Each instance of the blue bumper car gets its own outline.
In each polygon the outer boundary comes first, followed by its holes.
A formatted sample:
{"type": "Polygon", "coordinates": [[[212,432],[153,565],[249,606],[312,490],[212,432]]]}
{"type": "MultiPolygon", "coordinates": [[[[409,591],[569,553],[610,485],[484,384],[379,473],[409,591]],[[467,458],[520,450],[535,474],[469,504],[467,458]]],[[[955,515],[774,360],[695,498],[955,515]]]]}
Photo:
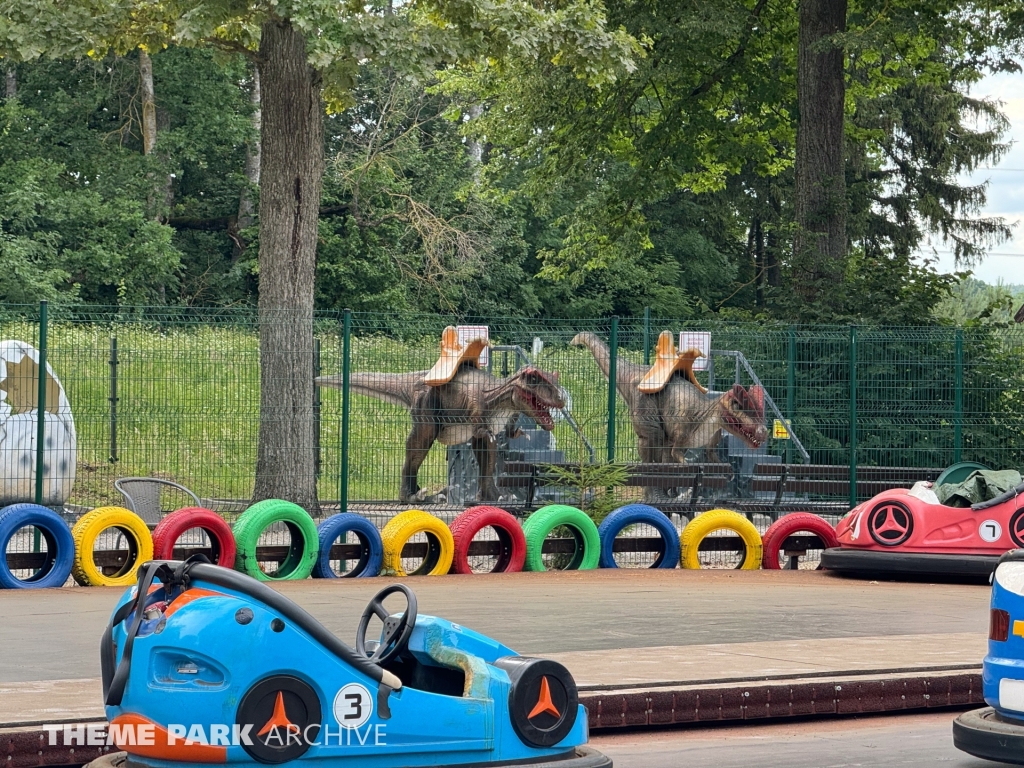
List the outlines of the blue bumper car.
{"type": "Polygon", "coordinates": [[[968,712],[955,719],[953,726],[954,745],[959,749],[981,758],[1009,763],[1024,765],[1024,550],[1018,549],[1006,553],[999,560],[993,573],[988,651],[983,663],[983,695],[988,707],[968,712]]]}
{"type": "Polygon", "coordinates": [[[588,747],[587,717],[569,671],[553,661],[520,656],[499,642],[441,618],[417,614],[416,596],[402,584],[389,585],[372,599],[362,615],[354,648],[344,643],[288,598],[246,575],[203,562],[152,561],[140,567],[138,583],[121,598],[100,644],[104,695],[111,736],[124,753],[98,761],[130,768],[181,768],[212,764],[247,766],[293,763],[311,768],[415,768],[421,766],[530,766],[534,768],[612,768],[611,760],[588,747]],[[390,611],[383,603],[391,594],[405,598],[401,611],[390,611]],[[371,623],[383,622],[379,641],[366,640],[371,623]]]}

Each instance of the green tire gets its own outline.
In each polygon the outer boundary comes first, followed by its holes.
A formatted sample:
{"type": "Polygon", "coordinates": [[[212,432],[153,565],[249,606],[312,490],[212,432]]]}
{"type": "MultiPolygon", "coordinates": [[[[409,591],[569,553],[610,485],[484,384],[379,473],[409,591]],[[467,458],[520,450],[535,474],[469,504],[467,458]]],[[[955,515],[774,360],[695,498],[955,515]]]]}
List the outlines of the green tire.
{"type": "Polygon", "coordinates": [[[237,547],[235,569],[262,581],[302,580],[309,577],[318,556],[318,533],[313,520],[304,509],[290,502],[274,499],[269,499],[251,505],[238,519],[232,528],[237,547]],[[287,556],[273,575],[269,575],[260,568],[256,552],[257,544],[262,533],[271,525],[279,522],[286,525],[292,541],[287,556]]]}
{"type": "Polygon", "coordinates": [[[561,526],[568,527],[576,541],[576,551],[565,570],[589,570],[598,568],[601,547],[598,529],[594,521],[578,508],[566,505],[548,505],[531,514],[523,524],[523,531],[527,547],[525,571],[547,571],[542,558],[542,550],[545,539],[554,528],[561,526]]]}

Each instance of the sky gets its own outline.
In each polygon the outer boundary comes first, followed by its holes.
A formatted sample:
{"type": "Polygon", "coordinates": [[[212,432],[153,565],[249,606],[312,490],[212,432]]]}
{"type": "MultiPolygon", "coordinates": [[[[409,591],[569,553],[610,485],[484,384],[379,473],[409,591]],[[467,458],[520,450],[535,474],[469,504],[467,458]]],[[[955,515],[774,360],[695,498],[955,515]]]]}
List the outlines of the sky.
{"type": "MultiPolygon", "coordinates": [[[[1013,226],[1012,239],[992,248],[988,256],[973,269],[974,276],[988,283],[1024,284],[1024,73],[1004,73],[984,78],[972,90],[972,95],[991,98],[1002,103],[1002,110],[1012,125],[1003,140],[1011,144],[1010,148],[998,163],[990,168],[980,169],[962,178],[975,184],[988,181],[988,201],[983,211],[984,215],[1002,217],[1013,226]]],[[[948,246],[940,241],[933,244],[938,257],[936,268],[942,272],[955,271],[954,261],[948,246]]]]}

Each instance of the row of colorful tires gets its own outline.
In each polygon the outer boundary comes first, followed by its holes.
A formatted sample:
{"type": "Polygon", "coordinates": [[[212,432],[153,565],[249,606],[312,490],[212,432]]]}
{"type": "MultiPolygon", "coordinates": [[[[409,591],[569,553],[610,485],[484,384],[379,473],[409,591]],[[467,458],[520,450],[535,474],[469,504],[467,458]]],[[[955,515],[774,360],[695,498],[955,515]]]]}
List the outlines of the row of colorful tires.
{"type": "Polygon", "coordinates": [[[316,526],[303,508],[283,500],[266,500],[248,507],[231,528],[218,513],[199,507],[184,508],[167,515],[151,533],[139,516],[121,507],[101,507],[83,515],[71,529],[57,513],[36,504],[16,504],[0,509],[0,546],[5,552],[14,534],[32,526],[46,543],[42,565],[26,578],[17,578],[5,558],[0,559],[0,588],[41,588],[62,586],[71,575],[79,584],[90,586],[121,586],[133,583],[138,565],[150,559],[173,559],[176,542],[188,529],[203,529],[211,541],[213,562],[235,568],[261,580],[294,580],[307,578],[368,577],[384,574],[403,576],[402,549],[416,534],[426,534],[426,555],[413,575],[475,572],[469,563],[471,542],[485,527],[497,532],[498,552],[492,572],[544,571],[543,542],[556,527],[568,529],[577,543],[566,569],[617,568],[613,550],[617,536],[631,526],[648,524],[657,530],[664,543],[651,568],[700,568],[699,545],[712,532],[729,529],[745,543],[741,569],[780,568],[778,553],[789,536],[801,530],[818,535],[827,547],[837,546],[833,527],[816,515],[798,512],[781,517],[761,536],[751,522],[738,513],[724,509],[705,512],[686,525],[681,536],[667,516],[647,504],[630,504],[613,511],[598,527],[584,512],[568,505],[550,505],[534,512],[522,525],[510,512],[491,506],[472,507],[455,518],[450,526],[427,512],[412,509],[395,516],[381,531],[363,517],[349,513],[334,515],[316,526]],[[276,571],[270,576],[260,566],[256,545],[265,530],[276,523],[287,527],[291,542],[276,571]],[[95,559],[97,539],[113,528],[128,541],[128,555],[114,574],[105,573],[95,559]],[[359,541],[359,558],[346,559],[346,570],[340,574],[333,569],[331,547],[350,533],[359,541]]]}

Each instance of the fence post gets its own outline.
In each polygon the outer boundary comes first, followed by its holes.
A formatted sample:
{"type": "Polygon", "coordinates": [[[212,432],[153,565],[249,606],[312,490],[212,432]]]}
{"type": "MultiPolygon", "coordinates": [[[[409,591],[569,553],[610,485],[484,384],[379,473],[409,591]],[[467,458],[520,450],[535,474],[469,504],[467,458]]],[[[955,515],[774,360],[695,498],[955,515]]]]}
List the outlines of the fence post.
{"type": "Polygon", "coordinates": [[[955,332],[955,379],[954,452],[953,463],[959,463],[962,459],[963,394],[964,380],[964,340],[962,328],[957,328],[955,332]]]}
{"type": "Polygon", "coordinates": [[[111,335],[110,340],[110,351],[109,364],[110,370],[109,385],[110,393],[108,399],[110,404],[109,435],[110,448],[109,459],[111,463],[118,462],[117,430],[118,384],[118,344],[116,335],[111,335]]]}
{"type": "MultiPolygon", "coordinates": [[[[314,445],[315,454],[314,458],[315,476],[320,479],[322,458],[321,453],[321,387],[314,385],[313,390],[314,445]]],[[[317,337],[313,338],[313,374],[314,380],[321,375],[321,340],[317,337]]]]}
{"type": "Polygon", "coordinates": [[[43,498],[43,477],[45,465],[45,437],[46,425],[45,421],[47,390],[46,384],[47,376],[48,322],[48,305],[46,300],[40,302],[39,311],[39,339],[37,377],[37,426],[36,449],[35,488],[35,504],[42,504],[43,498]]]}
{"type": "Polygon", "coordinates": [[[348,498],[349,433],[350,407],[350,368],[351,346],[351,309],[345,309],[343,322],[342,399],[341,444],[340,487],[339,497],[340,507],[340,512],[347,512],[348,498]]]}
{"type": "Polygon", "coordinates": [[[619,318],[616,316],[611,319],[611,325],[609,339],[609,351],[608,408],[607,449],[607,462],[614,462],[615,454],[616,389],[617,365],[618,329],[619,318]]]}
{"type": "Polygon", "coordinates": [[[858,335],[857,326],[851,325],[849,339],[849,387],[850,409],[849,466],[849,500],[851,509],[857,505],[857,369],[857,341],[858,335]]]}
{"type": "Polygon", "coordinates": [[[650,343],[651,319],[651,311],[650,307],[645,307],[644,312],[644,365],[650,365],[650,352],[651,348],[650,343]]]}
{"type": "MultiPolygon", "coordinates": [[[[789,423],[786,428],[791,430],[795,409],[795,379],[796,345],[797,338],[795,329],[790,328],[788,334],[787,367],[787,406],[786,417],[789,423]]],[[[785,460],[787,464],[791,463],[792,438],[787,443],[785,460]]]]}

